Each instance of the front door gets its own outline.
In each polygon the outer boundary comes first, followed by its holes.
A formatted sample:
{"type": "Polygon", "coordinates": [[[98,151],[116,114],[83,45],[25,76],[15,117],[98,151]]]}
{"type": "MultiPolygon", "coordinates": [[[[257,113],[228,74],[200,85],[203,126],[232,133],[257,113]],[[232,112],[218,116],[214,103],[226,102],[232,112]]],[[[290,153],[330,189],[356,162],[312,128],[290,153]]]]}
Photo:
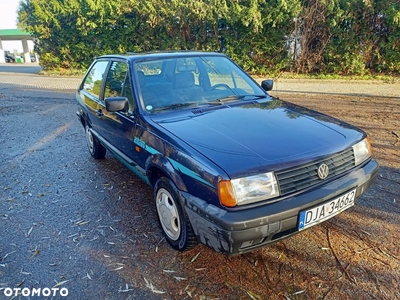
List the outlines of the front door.
{"type": "MultiPolygon", "coordinates": [[[[129,103],[129,112],[108,112],[106,109],[104,100],[100,101],[98,108],[98,110],[102,112],[101,123],[101,128],[99,128],[99,133],[103,138],[124,155],[128,157],[131,160],[135,161],[136,157],[135,147],[133,142],[136,128],[135,118],[136,110],[136,105],[133,96],[129,67],[125,61],[112,61],[106,79],[104,87],[104,98],[121,96],[127,98],[129,103]]],[[[125,161],[127,159],[123,157],[125,161]]]]}
{"type": "Polygon", "coordinates": [[[90,70],[87,74],[78,92],[80,99],[80,101],[87,109],[86,121],[93,130],[97,132],[99,130],[100,122],[100,118],[98,108],[100,102],[102,97],[102,93],[101,92],[104,81],[104,75],[107,70],[109,62],[108,60],[101,60],[95,62],[92,66],[90,70]]]}

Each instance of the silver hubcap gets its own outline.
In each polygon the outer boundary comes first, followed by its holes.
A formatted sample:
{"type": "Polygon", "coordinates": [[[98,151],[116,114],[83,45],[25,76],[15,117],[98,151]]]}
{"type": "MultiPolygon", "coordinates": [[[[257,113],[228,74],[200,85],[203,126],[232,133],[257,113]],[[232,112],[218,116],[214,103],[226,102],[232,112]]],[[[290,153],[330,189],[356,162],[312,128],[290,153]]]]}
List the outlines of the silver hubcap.
{"type": "Polygon", "coordinates": [[[94,146],[93,137],[90,131],[90,129],[87,125],[86,127],[86,139],[88,147],[90,152],[93,153],[94,146]]]}
{"type": "Polygon", "coordinates": [[[179,238],[181,230],[181,225],[180,223],[178,210],[174,201],[170,193],[164,188],[160,188],[157,193],[156,198],[156,204],[157,210],[161,224],[165,233],[166,233],[168,237],[175,241],[179,238]]]}

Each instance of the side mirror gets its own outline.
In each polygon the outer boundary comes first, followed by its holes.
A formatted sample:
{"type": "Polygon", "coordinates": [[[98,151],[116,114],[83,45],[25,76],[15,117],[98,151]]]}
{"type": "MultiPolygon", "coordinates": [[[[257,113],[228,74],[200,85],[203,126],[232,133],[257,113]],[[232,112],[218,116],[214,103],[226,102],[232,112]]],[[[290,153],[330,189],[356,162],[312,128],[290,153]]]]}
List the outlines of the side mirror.
{"type": "Polygon", "coordinates": [[[108,97],[110,98],[106,98],[105,101],[106,110],[110,112],[118,112],[120,111],[127,112],[129,109],[128,99],[125,97],[108,97]]]}
{"type": "Polygon", "coordinates": [[[261,86],[265,91],[269,91],[273,89],[273,80],[264,80],[263,82],[262,80],[261,86]]]}

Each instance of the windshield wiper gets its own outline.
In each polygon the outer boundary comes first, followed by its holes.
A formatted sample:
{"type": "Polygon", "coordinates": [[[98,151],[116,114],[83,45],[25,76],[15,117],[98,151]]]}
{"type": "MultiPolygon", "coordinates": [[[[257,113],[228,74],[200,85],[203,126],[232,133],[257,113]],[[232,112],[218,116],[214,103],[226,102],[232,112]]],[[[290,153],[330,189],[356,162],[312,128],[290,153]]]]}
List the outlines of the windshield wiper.
{"type": "Polygon", "coordinates": [[[245,95],[247,96],[257,98],[267,98],[267,95],[245,95]]]}
{"type": "Polygon", "coordinates": [[[200,103],[196,102],[184,102],[182,103],[174,103],[167,106],[161,107],[154,109],[154,111],[172,110],[179,108],[184,108],[196,105],[196,106],[200,103]]]}
{"type": "Polygon", "coordinates": [[[245,95],[232,95],[216,99],[208,102],[208,104],[217,105],[221,105],[226,103],[243,99],[246,97],[259,98],[265,98],[268,96],[264,95],[255,95],[247,94],[245,95]]]}
{"type": "Polygon", "coordinates": [[[214,100],[208,102],[208,104],[215,105],[221,105],[225,103],[234,101],[242,99],[246,96],[244,95],[240,95],[242,96],[236,95],[229,95],[231,96],[221,97],[223,98],[218,98],[214,100]]]}

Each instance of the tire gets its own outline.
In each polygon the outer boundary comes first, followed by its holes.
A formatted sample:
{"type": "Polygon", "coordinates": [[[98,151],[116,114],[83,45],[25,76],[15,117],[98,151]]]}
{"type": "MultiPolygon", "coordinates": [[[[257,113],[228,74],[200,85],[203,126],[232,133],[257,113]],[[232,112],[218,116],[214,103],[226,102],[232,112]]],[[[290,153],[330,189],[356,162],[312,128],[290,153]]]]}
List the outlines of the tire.
{"type": "Polygon", "coordinates": [[[91,134],[90,128],[86,123],[85,128],[85,133],[88,149],[92,157],[96,159],[102,159],[105,157],[106,153],[106,149],[99,141],[92,133],[91,134]]]}
{"type": "Polygon", "coordinates": [[[159,222],[166,240],[175,250],[184,251],[191,249],[197,244],[197,240],[190,223],[188,216],[184,210],[182,209],[176,187],[170,180],[162,176],[156,183],[154,189],[154,198],[159,222]]]}

